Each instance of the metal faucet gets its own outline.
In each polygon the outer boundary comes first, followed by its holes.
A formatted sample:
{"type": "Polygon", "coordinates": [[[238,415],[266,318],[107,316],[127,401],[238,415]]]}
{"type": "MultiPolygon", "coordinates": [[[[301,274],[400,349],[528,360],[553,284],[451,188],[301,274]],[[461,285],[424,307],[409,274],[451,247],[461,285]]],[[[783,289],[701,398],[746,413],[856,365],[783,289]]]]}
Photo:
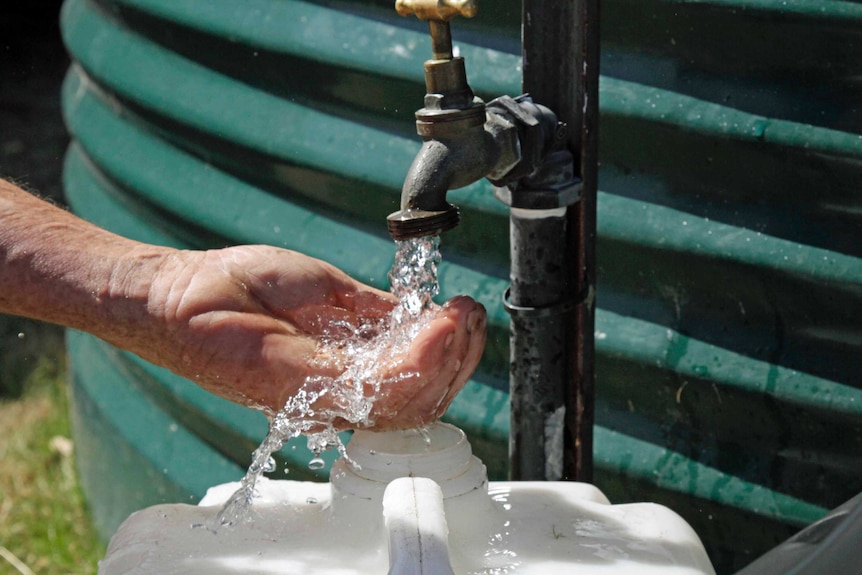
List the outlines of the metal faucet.
{"type": "MultiPolygon", "coordinates": [[[[486,176],[498,188],[497,196],[511,206],[512,186],[519,187],[518,181],[537,172],[550,153],[563,141],[565,126],[558,122],[555,114],[545,107],[534,103],[527,95],[516,98],[503,96],[486,104],[474,94],[467,81],[464,58],[453,55],[449,21],[457,15],[471,17],[477,13],[477,0],[396,0],[396,10],[403,16],[414,15],[429,22],[433,57],[424,63],[426,90],[423,107],[415,113],[417,132],[424,141],[407,174],[402,190],[400,210],[387,216],[388,230],[395,240],[440,234],[457,226],[459,221],[458,209],[446,200],[448,190],[466,186],[486,176]]],[[[562,178],[572,180],[570,168],[562,178]]],[[[561,181],[561,175],[555,174],[552,179],[561,181]]],[[[570,195],[578,193],[572,188],[570,195]]]]}

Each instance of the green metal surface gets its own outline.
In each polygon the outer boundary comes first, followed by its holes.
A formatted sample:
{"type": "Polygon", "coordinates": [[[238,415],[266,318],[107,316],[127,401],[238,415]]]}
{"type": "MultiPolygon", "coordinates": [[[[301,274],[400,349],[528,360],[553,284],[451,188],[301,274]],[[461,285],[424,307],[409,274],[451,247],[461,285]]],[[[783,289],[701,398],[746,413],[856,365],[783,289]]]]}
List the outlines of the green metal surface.
{"type": "MultiPolygon", "coordinates": [[[[679,511],[699,532],[720,572],[729,573],[862,489],[862,168],[862,118],[858,107],[862,59],[862,11],[852,2],[611,0],[603,4],[597,321],[596,483],[615,501],[654,500],[679,511]]],[[[149,242],[195,248],[259,242],[289,247],[332,262],[362,280],[383,288],[395,249],[386,232],[385,216],[397,207],[402,180],[419,146],[411,118],[424,93],[422,65],[431,47],[423,24],[396,16],[388,1],[360,2],[133,0],[68,0],[63,11],[64,38],[74,61],[63,90],[64,112],[73,140],[65,170],[66,193],[74,211],[118,233],[149,242]]],[[[70,338],[80,469],[98,523],[107,535],[130,510],[158,501],[200,497],[205,486],[237,476],[266,427],[260,416],[211,396],[181,379],[78,333],[70,338]]],[[[485,181],[448,195],[462,210],[462,225],[444,237],[441,299],[467,292],[489,308],[490,341],[479,370],[446,417],[465,429],[495,478],[503,478],[508,424],[507,316],[500,305],[508,274],[508,214],[485,181]]],[[[452,27],[472,85],[485,99],[519,92],[518,2],[487,1],[476,19],[452,27]]],[[[281,453],[296,479],[305,469],[301,445],[281,453]]]]}
{"type": "Polygon", "coordinates": [[[98,504],[91,507],[97,529],[112,530],[131,513],[141,508],[164,501],[193,502],[213,483],[237,480],[243,475],[239,465],[207,449],[202,439],[189,431],[182,420],[173,419],[155,406],[148,395],[129,383],[139,378],[122,360],[118,351],[85,334],[68,332],[69,353],[75,358],[72,372],[73,394],[73,425],[82,486],[98,504]]]}

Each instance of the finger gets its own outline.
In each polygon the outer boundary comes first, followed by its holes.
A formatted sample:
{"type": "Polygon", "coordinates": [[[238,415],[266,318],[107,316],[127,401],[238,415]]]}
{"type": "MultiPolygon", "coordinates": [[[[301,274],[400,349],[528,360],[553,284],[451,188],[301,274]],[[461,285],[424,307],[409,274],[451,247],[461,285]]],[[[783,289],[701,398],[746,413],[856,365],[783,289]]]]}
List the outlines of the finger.
{"type": "Polygon", "coordinates": [[[438,412],[448,396],[453,382],[456,378],[460,369],[461,361],[456,358],[450,358],[441,365],[439,371],[429,380],[422,385],[419,390],[404,406],[393,419],[393,426],[400,427],[414,427],[423,425],[438,419],[438,412]]]}
{"type": "Polygon", "coordinates": [[[441,371],[439,385],[443,388],[437,398],[430,416],[436,418],[443,414],[453,399],[466,383],[476,367],[483,351],[484,341],[485,309],[471,298],[462,296],[452,299],[442,308],[440,316],[452,322],[456,328],[449,343],[445,364],[448,369],[441,371]]]}
{"type": "MultiPolygon", "coordinates": [[[[464,297],[451,300],[441,311],[419,334],[412,344],[407,354],[407,359],[400,367],[404,370],[416,369],[421,379],[411,382],[410,389],[396,389],[391,391],[387,401],[387,413],[376,422],[378,428],[406,427],[425,424],[439,417],[462,388],[477,365],[483,349],[485,316],[484,308],[469,298],[464,297]]],[[[380,414],[384,415],[382,408],[380,414]]]]}
{"type": "Polygon", "coordinates": [[[461,362],[459,369],[450,385],[449,391],[438,406],[435,414],[438,418],[444,414],[448,407],[470,378],[480,362],[484,349],[486,338],[486,313],[484,307],[476,303],[474,309],[469,312],[466,319],[467,325],[468,341],[466,351],[461,362]]]}
{"type": "Polygon", "coordinates": [[[382,385],[373,411],[374,427],[382,429],[400,427],[409,427],[417,423],[417,418],[413,416],[422,409],[433,414],[433,407],[446,392],[447,386],[439,387],[440,380],[438,376],[445,365],[447,341],[451,344],[456,327],[450,319],[443,317],[433,321],[419,332],[406,351],[395,357],[389,358],[381,373],[382,385]],[[429,407],[428,395],[437,395],[429,407]],[[429,387],[436,387],[438,391],[428,391],[429,387]],[[413,405],[419,405],[420,410],[413,409],[413,405]]]}

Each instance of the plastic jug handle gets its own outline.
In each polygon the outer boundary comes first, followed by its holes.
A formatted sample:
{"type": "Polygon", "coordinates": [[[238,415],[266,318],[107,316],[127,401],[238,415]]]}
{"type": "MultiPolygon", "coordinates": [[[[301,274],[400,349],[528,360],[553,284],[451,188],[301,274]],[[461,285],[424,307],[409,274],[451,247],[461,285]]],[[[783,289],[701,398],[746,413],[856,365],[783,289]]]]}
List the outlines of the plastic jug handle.
{"type": "Polygon", "coordinates": [[[448,528],[444,511],[442,490],[436,482],[428,478],[402,477],[389,483],[384,493],[383,502],[383,512],[385,524],[389,537],[389,554],[390,562],[389,575],[454,575],[449,556],[448,541],[448,528]]]}

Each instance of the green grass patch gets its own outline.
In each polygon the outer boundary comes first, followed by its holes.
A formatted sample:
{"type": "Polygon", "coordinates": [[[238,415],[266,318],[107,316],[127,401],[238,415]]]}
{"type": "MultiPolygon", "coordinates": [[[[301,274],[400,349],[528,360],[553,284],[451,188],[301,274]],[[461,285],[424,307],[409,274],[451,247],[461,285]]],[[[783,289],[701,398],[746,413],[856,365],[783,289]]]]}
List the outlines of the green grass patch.
{"type": "MultiPolygon", "coordinates": [[[[104,549],[91,523],[76,474],[70,428],[68,391],[63,348],[59,345],[48,345],[41,355],[33,358],[32,367],[20,388],[20,394],[0,396],[0,575],[28,573],[43,574],[94,574],[97,569],[97,562],[104,556],[104,549]]],[[[0,354],[0,370],[3,366],[4,354],[0,354]]]]}

